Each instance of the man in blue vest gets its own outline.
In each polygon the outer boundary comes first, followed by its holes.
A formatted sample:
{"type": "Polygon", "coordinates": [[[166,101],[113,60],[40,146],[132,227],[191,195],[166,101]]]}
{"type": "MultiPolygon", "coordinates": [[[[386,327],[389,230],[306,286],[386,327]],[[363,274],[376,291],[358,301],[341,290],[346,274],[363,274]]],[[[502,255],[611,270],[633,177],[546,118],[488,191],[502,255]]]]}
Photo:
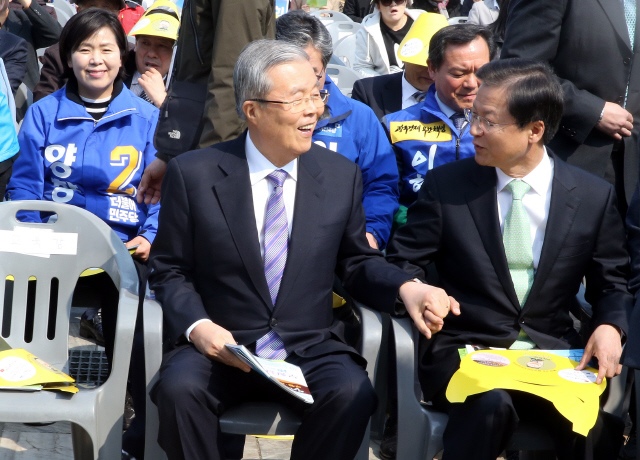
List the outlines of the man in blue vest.
{"type": "Polygon", "coordinates": [[[344,96],[336,85],[326,74],[326,66],[333,52],[331,36],[320,20],[307,14],[300,10],[294,10],[280,17],[276,22],[276,39],[286,41],[297,45],[304,49],[310,57],[320,86],[330,94],[323,114],[316,125],[313,136],[314,143],[341,154],[356,163],[362,171],[363,185],[363,202],[366,218],[366,235],[371,247],[383,249],[389,237],[393,218],[398,206],[398,172],[393,150],[380,123],[372,110],[368,106],[344,96]]]}
{"type": "MultiPolygon", "coordinates": [[[[398,112],[386,116],[383,122],[396,152],[401,179],[400,201],[401,211],[396,219],[401,224],[406,220],[406,210],[416,199],[427,172],[437,166],[456,160],[474,156],[473,139],[463,113],[465,108],[471,108],[480,84],[474,74],[494,57],[496,50],[490,31],[483,27],[465,24],[445,27],[434,34],[430,42],[427,64],[434,83],[427,92],[423,102],[398,112]]],[[[399,55],[404,51],[400,47],[399,55]]]]}

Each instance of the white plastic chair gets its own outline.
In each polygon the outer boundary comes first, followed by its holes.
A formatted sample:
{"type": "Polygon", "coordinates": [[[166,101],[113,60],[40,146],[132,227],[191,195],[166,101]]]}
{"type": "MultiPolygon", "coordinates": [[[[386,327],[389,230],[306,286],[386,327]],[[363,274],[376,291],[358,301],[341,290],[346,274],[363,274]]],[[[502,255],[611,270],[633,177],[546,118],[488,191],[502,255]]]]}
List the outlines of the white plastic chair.
{"type": "Polygon", "coordinates": [[[344,95],[351,97],[353,85],[361,76],[349,67],[330,64],[327,67],[326,72],[344,95]]]}
{"type": "Polygon", "coordinates": [[[335,22],[353,22],[351,18],[344,14],[337,11],[327,10],[319,10],[310,13],[311,15],[316,17],[326,26],[327,26],[335,22]]]}
{"type": "Polygon", "coordinates": [[[76,14],[77,11],[76,11],[75,7],[65,0],[53,0],[53,3],[54,7],[59,9],[64,12],[70,17],[76,14]]]}
{"type": "Polygon", "coordinates": [[[351,35],[355,35],[362,26],[360,23],[352,22],[341,21],[339,22],[334,22],[326,26],[327,29],[331,35],[332,41],[334,45],[334,51],[337,44],[343,39],[351,35]]]}
{"type": "Polygon", "coordinates": [[[343,38],[334,44],[334,50],[333,54],[341,60],[345,65],[351,69],[353,64],[355,61],[356,35],[350,35],[343,38]]]}
{"type": "Polygon", "coordinates": [[[47,391],[31,392],[0,390],[0,421],[18,423],[64,421],[71,421],[74,456],[75,460],[88,459],[112,460],[121,458],[121,447],[124,401],[138,302],[138,277],[129,253],[120,239],[101,219],[89,212],[75,206],[43,201],[12,201],[0,203],[0,230],[14,232],[16,228],[39,229],[45,232],[77,234],[77,255],[51,254],[49,258],[4,251],[0,260],[0,278],[6,280],[10,274],[15,280],[0,283],[0,299],[5,299],[5,305],[0,311],[0,329],[11,348],[23,348],[58,369],[68,372],[68,339],[72,297],[78,278],[83,271],[92,267],[101,268],[108,273],[119,290],[119,299],[113,360],[111,373],[105,384],[90,390],[82,390],[73,395],[47,391]],[[21,223],[16,218],[16,213],[22,210],[31,210],[58,214],[55,223],[21,223]],[[35,306],[31,307],[33,322],[32,329],[26,319],[28,292],[35,287],[35,306]],[[29,285],[29,277],[35,277],[35,282],[29,285]]]}
{"type": "MultiPolygon", "coordinates": [[[[166,455],[157,442],[159,422],[157,408],[150,398],[149,393],[158,378],[158,374],[162,359],[162,310],[158,302],[145,300],[143,313],[145,361],[147,388],[146,414],[145,453],[144,460],[167,460],[166,455]]],[[[266,402],[253,402],[231,407],[220,418],[220,427],[223,432],[235,434],[268,435],[294,435],[300,425],[300,418],[281,404],[266,402]]],[[[382,321],[380,313],[371,310],[355,302],[354,308],[361,318],[362,336],[361,354],[367,361],[367,372],[374,388],[376,378],[382,333],[382,321]]],[[[369,448],[370,426],[368,426],[360,448],[354,460],[367,460],[369,456],[369,448]]]]}
{"type": "Polygon", "coordinates": [[[466,16],[462,17],[457,17],[449,18],[448,21],[449,25],[463,24],[467,23],[468,17],[466,16]]]}
{"type": "Polygon", "coordinates": [[[70,18],[71,17],[66,10],[61,9],[60,7],[54,4],[54,8],[56,11],[58,24],[59,23],[63,28],[70,18]]]}

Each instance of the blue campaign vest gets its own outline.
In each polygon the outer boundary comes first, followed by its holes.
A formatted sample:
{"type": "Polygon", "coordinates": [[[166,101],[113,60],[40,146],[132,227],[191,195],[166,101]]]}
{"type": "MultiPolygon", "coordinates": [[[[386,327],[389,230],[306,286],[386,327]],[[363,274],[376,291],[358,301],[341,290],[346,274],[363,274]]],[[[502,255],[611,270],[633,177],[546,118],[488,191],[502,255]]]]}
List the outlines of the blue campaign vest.
{"type": "Polygon", "coordinates": [[[400,196],[400,204],[408,207],[417,199],[418,193],[424,181],[427,171],[445,163],[473,156],[475,152],[472,142],[473,138],[470,133],[468,123],[463,129],[462,134],[458,131],[452,121],[441,110],[435,98],[435,84],[431,86],[423,102],[398,112],[387,115],[383,121],[402,167],[401,177],[402,185],[400,196]]]}

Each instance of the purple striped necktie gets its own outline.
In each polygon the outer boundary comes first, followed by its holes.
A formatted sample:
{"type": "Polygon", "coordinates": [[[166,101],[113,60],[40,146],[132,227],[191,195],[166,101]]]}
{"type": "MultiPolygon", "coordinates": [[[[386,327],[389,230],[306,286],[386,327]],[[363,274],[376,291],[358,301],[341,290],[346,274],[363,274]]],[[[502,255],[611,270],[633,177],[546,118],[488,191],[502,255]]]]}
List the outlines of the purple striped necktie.
{"type": "MultiPolygon", "coordinates": [[[[273,305],[275,306],[287,258],[289,232],[286,211],[283,196],[283,185],[288,173],[283,170],[276,170],[266,177],[272,183],[274,187],[268,201],[264,227],[264,267],[265,275],[273,305]]],[[[256,341],[256,353],[259,357],[284,360],[288,354],[280,337],[274,330],[270,330],[266,335],[256,341]]]]}

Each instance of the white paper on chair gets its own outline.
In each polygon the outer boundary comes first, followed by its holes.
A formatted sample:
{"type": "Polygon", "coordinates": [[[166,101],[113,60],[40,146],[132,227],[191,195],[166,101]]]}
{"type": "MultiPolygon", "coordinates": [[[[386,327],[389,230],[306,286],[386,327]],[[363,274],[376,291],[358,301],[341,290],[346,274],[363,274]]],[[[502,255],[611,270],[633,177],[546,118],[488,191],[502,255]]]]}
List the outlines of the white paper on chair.
{"type": "Polygon", "coordinates": [[[0,252],[9,252],[48,258],[51,254],[60,255],[77,255],[78,233],[56,233],[51,229],[44,229],[29,227],[16,226],[13,231],[5,230],[0,230],[0,252]]]}

